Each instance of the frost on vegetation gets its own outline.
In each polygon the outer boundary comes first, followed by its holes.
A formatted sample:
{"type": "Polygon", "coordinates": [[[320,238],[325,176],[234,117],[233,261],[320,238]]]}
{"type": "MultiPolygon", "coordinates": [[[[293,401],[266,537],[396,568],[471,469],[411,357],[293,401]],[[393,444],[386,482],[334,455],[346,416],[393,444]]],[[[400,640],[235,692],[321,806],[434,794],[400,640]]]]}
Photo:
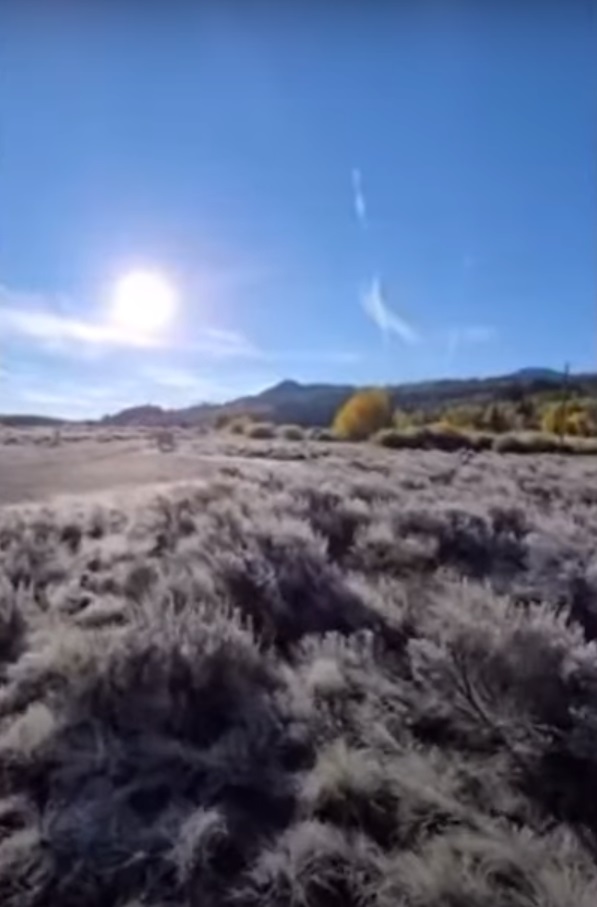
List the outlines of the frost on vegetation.
{"type": "Polygon", "coordinates": [[[466,463],[449,453],[337,448],[317,460],[273,463],[236,460],[210,479],[110,502],[0,510],[0,903],[9,907],[150,907],[193,906],[392,907],[592,907],[597,901],[597,600],[595,467],[587,460],[508,459],[485,453],[466,463]]]}

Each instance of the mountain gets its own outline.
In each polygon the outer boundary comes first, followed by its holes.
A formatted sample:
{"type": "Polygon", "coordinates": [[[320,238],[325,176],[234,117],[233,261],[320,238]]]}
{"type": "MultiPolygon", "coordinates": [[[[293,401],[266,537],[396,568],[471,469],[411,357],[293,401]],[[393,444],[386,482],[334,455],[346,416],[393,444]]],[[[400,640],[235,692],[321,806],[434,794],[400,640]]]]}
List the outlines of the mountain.
{"type": "MultiPolygon", "coordinates": [[[[208,424],[225,415],[248,414],[261,419],[275,422],[326,426],[330,424],[337,410],[356,389],[353,385],[305,384],[287,379],[255,395],[241,397],[220,405],[204,403],[181,409],[166,410],[156,406],[139,406],[104,418],[103,423],[118,425],[140,425],[208,424]]],[[[542,368],[527,368],[507,375],[487,378],[447,379],[418,382],[388,387],[394,407],[426,410],[464,403],[486,403],[495,400],[517,400],[524,394],[554,393],[567,376],[554,370],[542,368]]],[[[597,374],[568,376],[569,391],[574,394],[597,396],[597,374]]]]}
{"type": "Polygon", "coordinates": [[[162,425],[168,412],[160,407],[153,405],[144,405],[140,406],[127,408],[112,416],[104,417],[101,421],[112,425],[121,426],[157,426],[162,425]]]}
{"type": "Polygon", "coordinates": [[[535,380],[544,381],[549,381],[557,383],[565,379],[566,376],[564,372],[560,372],[552,369],[537,367],[527,367],[515,372],[513,377],[523,380],[531,381],[535,380]]]}
{"type": "Polygon", "coordinates": [[[355,388],[351,386],[319,385],[303,385],[288,379],[256,395],[241,397],[220,405],[204,403],[180,409],[164,409],[158,406],[143,406],[133,407],[103,418],[101,423],[118,426],[156,426],[206,424],[213,423],[221,416],[249,415],[254,418],[281,423],[290,422],[307,425],[328,425],[339,405],[353,393],[355,388]]]}
{"type": "Polygon", "coordinates": [[[57,427],[68,422],[68,420],[31,414],[6,414],[4,415],[0,413],[0,427],[15,428],[52,427],[57,427]]]}

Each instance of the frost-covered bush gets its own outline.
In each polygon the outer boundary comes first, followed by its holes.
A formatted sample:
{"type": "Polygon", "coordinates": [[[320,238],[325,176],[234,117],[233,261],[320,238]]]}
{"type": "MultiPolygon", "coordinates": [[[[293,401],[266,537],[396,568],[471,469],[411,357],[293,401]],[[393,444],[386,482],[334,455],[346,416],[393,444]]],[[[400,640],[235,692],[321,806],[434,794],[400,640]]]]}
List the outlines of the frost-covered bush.
{"type": "Polygon", "coordinates": [[[284,457],[286,448],[268,444],[269,457],[223,460],[207,480],[95,501],[0,510],[0,902],[8,907],[259,905],[458,907],[590,907],[597,902],[597,495],[597,467],[588,459],[512,457],[335,445],[307,462],[284,457]]]}

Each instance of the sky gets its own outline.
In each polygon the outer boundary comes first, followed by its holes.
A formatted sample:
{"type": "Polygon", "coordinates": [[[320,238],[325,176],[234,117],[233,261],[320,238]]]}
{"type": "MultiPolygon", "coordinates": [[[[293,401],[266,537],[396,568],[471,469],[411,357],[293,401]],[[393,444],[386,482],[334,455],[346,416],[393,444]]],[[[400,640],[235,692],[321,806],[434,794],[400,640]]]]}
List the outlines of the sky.
{"type": "Polygon", "coordinates": [[[356,384],[397,383],[431,378],[501,374],[527,366],[595,370],[597,347],[597,214],[595,135],[597,104],[596,4],[579,0],[551,4],[442,2],[330,3],[217,2],[152,4],[34,3],[6,0],[0,6],[0,410],[84,418],[143,403],[177,406],[253,393],[284,378],[356,384]],[[156,273],[169,285],[177,303],[171,320],[149,334],[113,320],[115,287],[123,276],[140,270],[156,273]]]}

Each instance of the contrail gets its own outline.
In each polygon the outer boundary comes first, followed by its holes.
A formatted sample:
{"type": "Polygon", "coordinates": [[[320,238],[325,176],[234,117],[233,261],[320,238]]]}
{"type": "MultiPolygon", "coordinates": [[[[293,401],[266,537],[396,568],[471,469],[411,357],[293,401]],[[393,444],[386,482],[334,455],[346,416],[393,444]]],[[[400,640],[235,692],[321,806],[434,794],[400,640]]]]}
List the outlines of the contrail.
{"type": "Polygon", "coordinates": [[[368,229],[367,206],[362,184],[362,175],[360,169],[355,167],[352,171],[352,178],[353,198],[355,213],[358,221],[362,229],[368,229]]]}

